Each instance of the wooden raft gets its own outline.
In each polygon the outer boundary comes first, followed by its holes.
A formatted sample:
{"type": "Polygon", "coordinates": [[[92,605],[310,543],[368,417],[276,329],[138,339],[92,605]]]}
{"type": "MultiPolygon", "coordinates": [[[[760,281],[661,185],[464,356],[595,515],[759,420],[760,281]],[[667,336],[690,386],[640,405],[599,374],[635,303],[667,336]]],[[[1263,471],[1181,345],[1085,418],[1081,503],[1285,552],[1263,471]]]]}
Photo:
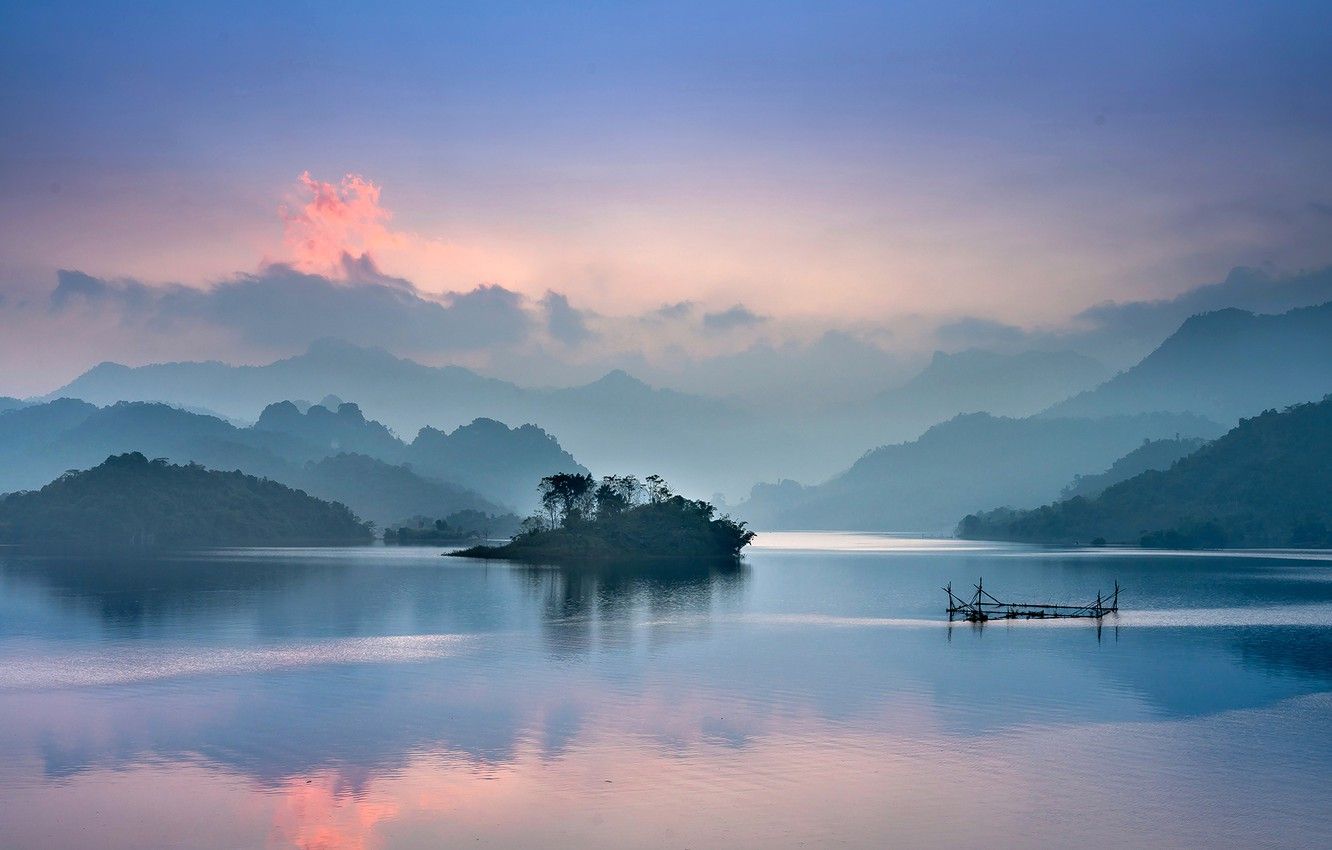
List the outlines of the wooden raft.
{"type": "Polygon", "coordinates": [[[983,623],[993,619],[1028,619],[1091,618],[1099,620],[1108,614],[1117,613],[1120,588],[1116,580],[1113,594],[1106,596],[1098,592],[1094,602],[1081,606],[1002,601],[984,590],[982,578],[974,587],[975,591],[969,600],[954,593],[951,583],[944,589],[948,596],[947,612],[950,621],[958,617],[969,622],[983,623]]]}

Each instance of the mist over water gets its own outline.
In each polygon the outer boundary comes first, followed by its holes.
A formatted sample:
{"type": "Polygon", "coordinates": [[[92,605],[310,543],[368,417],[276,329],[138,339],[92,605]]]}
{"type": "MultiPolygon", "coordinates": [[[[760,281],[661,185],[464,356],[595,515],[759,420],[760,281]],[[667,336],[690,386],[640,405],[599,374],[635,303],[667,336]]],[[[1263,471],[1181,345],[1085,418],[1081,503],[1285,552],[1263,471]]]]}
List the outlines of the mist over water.
{"type": "Polygon", "coordinates": [[[231,550],[140,563],[0,554],[0,846],[152,845],[407,848],[460,844],[503,847],[898,846],[1064,844],[1092,831],[1103,846],[1315,847],[1332,841],[1332,793],[1320,779],[1332,766],[1332,641],[1332,558],[1308,551],[1196,554],[1043,549],[869,534],[762,534],[740,568],[581,569],[454,562],[429,549],[231,550]],[[1004,597],[1080,603],[1120,581],[1122,613],[1103,622],[947,624],[940,586],[966,587],[979,578],[1004,597]]]}

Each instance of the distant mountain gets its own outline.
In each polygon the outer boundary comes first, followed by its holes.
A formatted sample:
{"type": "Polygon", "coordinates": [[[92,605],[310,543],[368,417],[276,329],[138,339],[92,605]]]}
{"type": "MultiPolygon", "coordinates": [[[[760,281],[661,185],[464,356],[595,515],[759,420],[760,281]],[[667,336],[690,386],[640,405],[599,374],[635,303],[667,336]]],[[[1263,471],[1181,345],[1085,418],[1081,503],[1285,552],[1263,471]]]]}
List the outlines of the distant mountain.
{"type": "Polygon", "coordinates": [[[284,469],[284,456],[302,462],[317,455],[315,449],[284,437],[239,429],[218,418],[192,413],[160,404],[120,403],[103,409],[77,400],[64,399],[0,414],[0,491],[38,487],[68,469],[89,468],[112,454],[138,450],[152,457],[166,457],[183,462],[198,462],[214,468],[232,469],[243,468],[252,473],[273,477],[284,469]]]}
{"type": "Polygon", "coordinates": [[[880,428],[891,422],[899,435],[915,436],[931,425],[944,421],[962,413],[987,412],[997,416],[1026,416],[1036,413],[1074,393],[1096,386],[1109,376],[1107,368],[1094,359],[1072,352],[1029,351],[1016,354],[1009,354],[974,349],[955,353],[936,352],[928,366],[904,384],[874,396],[864,405],[864,411],[880,428]]]}
{"type": "MultiPolygon", "coordinates": [[[[325,442],[311,442],[299,434],[267,428],[238,428],[218,418],[192,413],[159,403],[123,402],[103,408],[75,400],[63,399],[0,414],[0,492],[39,487],[67,470],[92,466],[110,454],[132,451],[182,462],[195,462],[214,469],[241,470],[305,490],[319,497],[344,501],[362,516],[381,524],[414,515],[438,517],[469,509],[499,514],[507,510],[502,498],[482,496],[461,485],[421,474],[392,461],[343,452],[325,442]]],[[[510,461],[502,438],[493,442],[489,456],[476,458],[465,471],[470,475],[487,464],[498,472],[510,461]]],[[[359,411],[332,412],[317,407],[311,421],[321,427],[330,417],[346,424],[359,418],[359,411]]],[[[365,434],[382,434],[382,425],[361,419],[365,434]]],[[[390,454],[400,459],[409,448],[394,439],[390,454]]],[[[566,456],[555,443],[554,456],[566,456]]],[[[526,449],[523,436],[514,442],[526,449]]],[[[286,421],[279,415],[270,424],[286,421]]],[[[517,457],[531,459],[520,451],[517,457]]]]}
{"type": "Polygon", "coordinates": [[[368,543],[372,538],[370,529],[343,505],[323,501],[271,481],[235,472],[212,471],[196,465],[176,466],[135,452],[111,457],[90,470],[66,474],[37,491],[13,494],[0,498],[0,539],[10,543],[89,546],[164,546],[171,547],[368,543]]]}
{"type": "Polygon", "coordinates": [[[0,490],[40,486],[70,466],[52,470],[43,456],[48,445],[62,434],[77,426],[98,410],[97,406],[75,399],[64,398],[45,403],[0,413],[0,490]]]}
{"type": "MultiPolygon", "coordinates": [[[[261,366],[231,366],[215,362],[158,364],[133,368],[104,362],[52,395],[76,397],[101,405],[123,400],[161,401],[180,406],[205,407],[239,419],[254,420],[273,399],[314,398],[330,393],[355,401],[398,434],[414,434],[420,427],[455,428],[481,418],[539,425],[558,436],[565,447],[591,467],[664,474],[684,490],[744,485],[772,469],[772,447],[791,446],[791,435],[720,400],[653,388],[618,370],[584,386],[560,389],[534,389],[484,377],[458,366],[430,367],[379,350],[326,339],[311,346],[307,353],[261,366]]],[[[803,468],[804,457],[796,453],[797,473],[803,468]]]]}
{"type": "Polygon", "coordinates": [[[264,408],[254,426],[254,430],[284,434],[299,438],[327,452],[363,454],[389,462],[402,462],[406,447],[388,428],[376,421],[366,419],[357,404],[343,403],[339,400],[336,407],[331,408],[321,405],[309,405],[304,413],[291,401],[276,402],[264,408]]]}
{"type": "Polygon", "coordinates": [[[935,426],[915,441],[878,448],[869,452],[842,474],[819,486],[803,486],[790,482],[757,486],[737,512],[757,529],[788,528],[938,532],[952,529],[957,517],[984,504],[1036,505],[1053,499],[1077,472],[1106,467],[1147,438],[1182,435],[1214,437],[1224,428],[1192,414],[1150,414],[1099,419],[1003,418],[981,413],[959,416],[935,426]]]}
{"type": "Polygon", "coordinates": [[[543,477],[557,472],[588,473],[587,469],[577,462],[571,454],[563,450],[557,439],[531,424],[512,429],[500,422],[482,418],[448,433],[428,427],[421,430],[405,452],[405,457],[413,469],[425,475],[439,476],[486,494],[525,512],[537,506],[537,483],[543,477]]]}
{"type": "Polygon", "coordinates": [[[1029,511],[997,510],[964,518],[958,533],[969,538],[1085,543],[1095,541],[1174,547],[1332,547],[1332,400],[1331,396],[1318,403],[1308,403],[1246,419],[1232,431],[1162,471],[1149,471],[1112,486],[1094,499],[1075,498],[1029,511]]]}
{"type": "Polygon", "coordinates": [[[1077,476],[1061,493],[1061,500],[1076,497],[1094,498],[1108,487],[1149,470],[1166,470],[1175,462],[1202,447],[1207,442],[1201,438],[1167,438],[1155,440],[1145,439],[1143,444],[1117,460],[1104,472],[1077,476]]]}
{"type": "Polygon", "coordinates": [[[407,465],[393,465],[365,455],[341,453],[312,462],[283,476],[285,482],[326,499],[365,506],[366,515],[382,527],[415,515],[427,515],[436,518],[468,510],[496,516],[507,512],[500,505],[456,483],[442,481],[418,474],[407,465]]]}
{"type": "Polygon", "coordinates": [[[544,476],[558,472],[587,473],[586,469],[561,447],[555,438],[533,424],[513,428],[492,419],[478,419],[449,433],[430,427],[422,428],[410,445],[403,442],[379,422],[366,419],[357,405],[327,398],[321,405],[311,405],[303,414],[293,402],[274,403],[265,408],[252,430],[297,438],[319,449],[320,454],[355,454],[374,458],[391,465],[409,464],[414,473],[476,490],[491,499],[525,512],[536,507],[536,482],[544,476]],[[325,405],[336,403],[336,411],[325,405]]]}
{"type": "Polygon", "coordinates": [[[1332,266],[1286,274],[1273,274],[1259,269],[1240,267],[1233,268],[1224,281],[1191,289],[1173,298],[1152,301],[1108,302],[1093,306],[1074,317],[1074,324],[1085,329],[1060,334],[1053,340],[1117,365],[1140,360],[1191,316],[1231,308],[1263,314],[1283,313],[1294,309],[1327,303],[1332,299],[1332,266]]]}
{"type": "MultiPolygon", "coordinates": [[[[101,363],[52,395],[80,398],[102,406],[124,400],[160,401],[183,407],[208,407],[235,418],[253,421],[273,399],[312,398],[334,393],[343,398],[354,398],[376,410],[390,408],[385,402],[401,398],[404,393],[430,393],[448,397],[503,399],[521,392],[514,385],[482,377],[460,367],[433,368],[395,357],[381,349],[363,348],[335,340],[323,340],[312,344],[306,353],[260,366],[234,366],[219,362],[180,362],[131,367],[113,363],[101,363]]],[[[410,434],[420,425],[399,429],[410,434]]]]}
{"type": "Polygon", "coordinates": [[[1067,417],[1103,416],[1158,411],[1191,412],[1228,424],[1268,409],[1315,400],[1332,391],[1332,302],[1276,315],[1259,315],[1232,308],[1193,316],[1140,363],[1094,389],[1050,407],[1048,416],[1067,417]]]}
{"type": "Polygon", "coordinates": [[[0,413],[20,408],[26,406],[26,402],[16,398],[5,396],[0,396],[0,413]]]}

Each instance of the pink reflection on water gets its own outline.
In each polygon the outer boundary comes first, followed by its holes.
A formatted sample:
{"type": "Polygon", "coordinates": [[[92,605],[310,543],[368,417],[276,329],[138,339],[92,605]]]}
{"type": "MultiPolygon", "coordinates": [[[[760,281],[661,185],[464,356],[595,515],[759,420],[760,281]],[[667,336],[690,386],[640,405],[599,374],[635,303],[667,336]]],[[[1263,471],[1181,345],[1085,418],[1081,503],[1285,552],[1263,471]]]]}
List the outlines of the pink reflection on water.
{"type": "Polygon", "coordinates": [[[293,777],[271,794],[275,801],[272,814],[273,826],[269,836],[269,846],[300,848],[304,850],[370,850],[383,845],[376,830],[382,822],[399,817],[404,805],[378,787],[366,793],[358,793],[347,788],[336,773],[321,773],[308,778],[293,777]]]}
{"type": "Polygon", "coordinates": [[[304,850],[372,850],[447,846],[573,848],[677,847],[938,846],[953,843],[1008,847],[1096,834],[1099,847],[1247,846],[1248,834],[1231,829],[1236,822],[1259,828],[1273,847],[1332,837],[1318,815],[1319,783],[1291,784],[1309,740],[1318,734],[1332,703],[1321,695],[1287,701],[1268,710],[1230,712],[1200,720],[1028,728],[1001,735],[970,737],[946,734],[932,724],[927,706],[896,706],[915,715],[891,733],[806,717],[769,718],[769,731],[738,746],[709,741],[704,731],[685,732],[683,746],[667,747],[604,716],[607,725],[555,757],[529,739],[502,763],[485,763],[448,751],[419,752],[394,769],[352,780],[333,767],[266,785],[229,770],[188,762],[148,762],[121,770],[96,770],[57,782],[10,789],[2,807],[25,815],[0,824],[0,846],[89,846],[113,848],[155,846],[300,848],[304,850]],[[1251,765],[1246,784],[1202,785],[1195,777],[1237,762],[1251,765]],[[1257,726],[1278,732],[1259,743],[1243,733],[1257,726]]]}

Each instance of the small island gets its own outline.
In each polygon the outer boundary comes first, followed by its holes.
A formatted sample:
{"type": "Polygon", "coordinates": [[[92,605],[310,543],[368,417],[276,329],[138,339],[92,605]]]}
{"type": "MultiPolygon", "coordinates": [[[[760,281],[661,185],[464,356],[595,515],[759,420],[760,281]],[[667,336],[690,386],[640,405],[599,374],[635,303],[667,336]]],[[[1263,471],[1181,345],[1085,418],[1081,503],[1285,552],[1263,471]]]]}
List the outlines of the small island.
{"type": "Polygon", "coordinates": [[[632,475],[605,476],[599,484],[591,475],[563,473],[544,477],[540,483],[542,511],[525,520],[521,531],[511,542],[498,546],[479,545],[448,554],[452,556],[532,562],[555,562],[676,559],[735,561],[756,535],[742,523],[716,514],[716,507],[707,501],[687,499],[672,492],[664,480],[654,474],[641,482],[632,475]]]}
{"type": "Polygon", "coordinates": [[[0,542],[50,547],[145,548],[193,548],[217,546],[315,545],[363,544],[373,540],[372,528],[341,504],[322,500],[272,481],[240,473],[211,470],[197,464],[175,465],[134,452],[110,457],[92,469],[68,472],[39,490],[14,493],[0,497],[0,542]]]}

